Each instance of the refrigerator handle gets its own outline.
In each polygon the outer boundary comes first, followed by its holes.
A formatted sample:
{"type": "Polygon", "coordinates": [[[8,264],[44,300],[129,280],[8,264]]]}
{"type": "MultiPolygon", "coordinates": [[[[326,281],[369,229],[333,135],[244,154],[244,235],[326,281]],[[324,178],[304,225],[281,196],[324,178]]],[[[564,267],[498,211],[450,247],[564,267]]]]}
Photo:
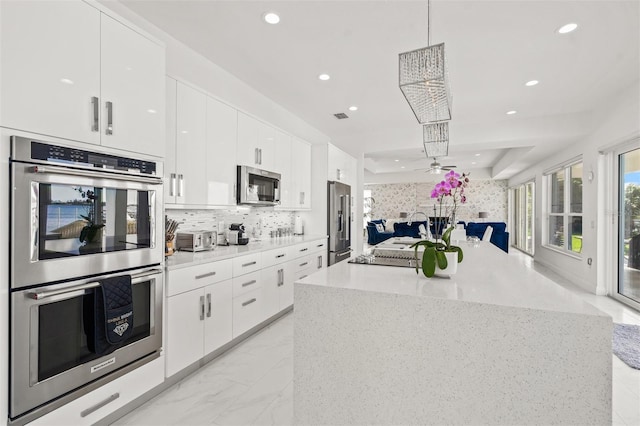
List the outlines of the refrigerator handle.
{"type": "Polygon", "coordinates": [[[346,201],[346,210],[347,212],[345,222],[346,220],[346,224],[345,228],[346,228],[345,240],[350,241],[351,227],[351,212],[350,195],[346,195],[345,197],[346,201]]]}

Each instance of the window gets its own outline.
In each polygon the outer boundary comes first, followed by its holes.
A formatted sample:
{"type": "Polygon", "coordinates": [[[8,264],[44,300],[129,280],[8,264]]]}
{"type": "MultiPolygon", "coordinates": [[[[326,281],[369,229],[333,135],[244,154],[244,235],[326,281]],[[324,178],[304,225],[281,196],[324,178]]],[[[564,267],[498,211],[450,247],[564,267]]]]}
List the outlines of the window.
{"type": "Polygon", "coordinates": [[[535,194],[535,184],[533,181],[518,186],[511,189],[511,218],[512,234],[513,238],[512,243],[515,247],[531,255],[534,255],[535,237],[534,220],[535,204],[534,206],[535,194]]]}
{"type": "Polygon", "coordinates": [[[551,172],[546,175],[548,187],[547,232],[546,245],[577,254],[582,253],[582,196],[583,174],[583,164],[579,163],[573,163],[551,172]]]}

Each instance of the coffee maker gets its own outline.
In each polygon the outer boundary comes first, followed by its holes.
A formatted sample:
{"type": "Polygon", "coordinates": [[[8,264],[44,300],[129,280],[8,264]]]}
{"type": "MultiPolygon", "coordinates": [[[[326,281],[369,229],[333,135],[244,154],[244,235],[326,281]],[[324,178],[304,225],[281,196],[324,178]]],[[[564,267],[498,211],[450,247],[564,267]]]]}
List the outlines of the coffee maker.
{"type": "Polygon", "coordinates": [[[244,245],[248,244],[249,240],[243,224],[234,223],[230,225],[227,240],[230,245],[244,245]]]}

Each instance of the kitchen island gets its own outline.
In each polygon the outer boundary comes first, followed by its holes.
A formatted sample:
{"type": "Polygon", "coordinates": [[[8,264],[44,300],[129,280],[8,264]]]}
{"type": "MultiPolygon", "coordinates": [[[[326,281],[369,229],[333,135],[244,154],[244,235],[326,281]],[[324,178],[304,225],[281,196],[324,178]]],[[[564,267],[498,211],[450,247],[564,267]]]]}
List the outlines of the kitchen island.
{"type": "Polygon", "coordinates": [[[611,422],[611,318],[578,298],[520,261],[488,243],[481,243],[479,247],[463,246],[465,258],[452,278],[426,278],[412,268],[340,263],[296,282],[294,318],[294,423],[299,424],[603,424],[611,422]]]}

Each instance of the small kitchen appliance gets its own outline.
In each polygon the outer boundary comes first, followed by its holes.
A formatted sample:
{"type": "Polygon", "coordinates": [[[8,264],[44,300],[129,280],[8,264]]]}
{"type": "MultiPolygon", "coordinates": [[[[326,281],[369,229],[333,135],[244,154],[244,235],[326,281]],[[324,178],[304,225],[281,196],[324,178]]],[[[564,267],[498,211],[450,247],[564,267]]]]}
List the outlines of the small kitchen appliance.
{"type": "Polygon", "coordinates": [[[239,224],[235,223],[230,225],[230,228],[228,232],[228,236],[227,240],[230,245],[244,245],[248,244],[249,240],[243,224],[239,224]]]}
{"type": "Polygon", "coordinates": [[[176,240],[176,246],[178,250],[180,250],[196,252],[214,249],[217,241],[217,236],[215,231],[197,230],[192,231],[186,231],[177,233],[176,240]]]}

